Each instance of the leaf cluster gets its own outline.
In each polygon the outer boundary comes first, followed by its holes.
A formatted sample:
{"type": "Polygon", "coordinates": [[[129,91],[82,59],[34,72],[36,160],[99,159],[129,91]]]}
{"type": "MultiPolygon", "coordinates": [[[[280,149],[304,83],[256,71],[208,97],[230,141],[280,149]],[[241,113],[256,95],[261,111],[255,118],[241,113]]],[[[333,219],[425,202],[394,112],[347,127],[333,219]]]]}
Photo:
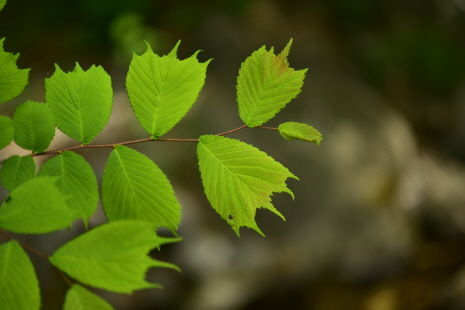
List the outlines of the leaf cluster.
{"type": "MultiPolygon", "coordinates": [[[[209,60],[202,63],[197,60],[198,51],[188,58],[180,60],[177,55],[179,41],[170,53],[161,57],[154,53],[148,44],[145,53],[133,56],[126,79],[126,87],[132,108],[138,121],[149,137],[143,140],[123,142],[110,145],[91,145],[94,139],[105,126],[112,112],[113,94],[111,78],[100,65],[84,70],[77,62],[73,71],[64,73],[57,64],[53,75],[45,80],[45,103],[27,101],[17,107],[13,117],[0,116],[0,150],[13,141],[22,148],[32,152],[25,156],[12,155],[1,162],[0,182],[10,193],[0,206],[0,232],[8,241],[0,245],[0,309],[39,309],[41,303],[39,286],[34,267],[24,249],[29,247],[10,237],[7,231],[22,234],[44,234],[72,227],[75,220],[82,219],[87,229],[89,219],[95,214],[100,198],[108,222],[90,230],[63,245],[50,256],[36,251],[58,269],[71,286],[65,298],[64,309],[114,309],[111,305],[89,290],[86,285],[121,293],[131,293],[136,290],[161,286],[144,280],[147,269],[151,267],[161,267],[179,270],[177,266],[151,258],[147,253],[163,244],[180,241],[178,230],[181,219],[181,208],[169,179],[149,157],[129,147],[131,143],[169,140],[160,138],[178,124],[194,104],[204,84],[209,60]],[[102,183],[98,184],[95,172],[84,157],[73,151],[80,148],[102,148],[112,148],[104,169],[102,183]],[[48,150],[57,129],[78,142],[77,146],[59,150],[48,150]],[[34,157],[47,154],[55,155],[37,168],[34,157]],[[159,227],[165,227],[173,233],[172,239],[156,235],[159,227]]],[[[255,220],[257,208],[266,208],[283,219],[283,215],[273,206],[271,196],[275,193],[285,192],[293,196],[285,181],[289,178],[299,179],[285,167],[264,152],[245,142],[225,137],[228,133],[248,127],[259,127],[271,119],[301,91],[306,70],[293,70],[287,61],[292,39],[279,55],[262,47],[245,60],[240,69],[237,81],[238,114],[245,125],[221,134],[201,136],[197,139],[171,139],[171,141],[188,141],[197,143],[198,164],[205,193],[214,210],[229,224],[238,236],[241,227],[249,227],[263,235],[255,220]]],[[[4,51],[2,38],[0,46],[0,103],[6,102],[21,94],[28,82],[29,69],[19,69],[16,64],[18,56],[4,51]]],[[[287,140],[301,140],[320,144],[322,135],[312,127],[301,123],[287,122],[275,129],[287,140]]]]}

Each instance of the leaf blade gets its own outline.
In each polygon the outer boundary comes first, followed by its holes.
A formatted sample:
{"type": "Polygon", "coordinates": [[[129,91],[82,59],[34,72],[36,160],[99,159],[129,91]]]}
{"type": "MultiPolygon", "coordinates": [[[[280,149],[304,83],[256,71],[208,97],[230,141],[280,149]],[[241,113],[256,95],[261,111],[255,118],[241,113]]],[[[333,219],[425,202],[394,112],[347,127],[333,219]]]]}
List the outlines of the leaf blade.
{"type": "Polygon", "coordinates": [[[293,122],[287,122],[279,125],[278,130],[282,137],[288,140],[300,140],[314,143],[319,145],[323,137],[321,133],[313,127],[303,123],[293,122]]]}
{"type": "Polygon", "coordinates": [[[288,177],[299,179],[286,168],[265,153],[252,146],[241,141],[220,136],[212,135],[200,136],[197,151],[202,181],[208,200],[219,215],[230,224],[238,236],[239,230],[242,226],[251,228],[263,235],[255,221],[256,208],[265,208],[285,219],[271,204],[271,195],[275,192],[286,192],[293,196],[285,183],[288,177]]]}
{"type": "Polygon", "coordinates": [[[31,179],[35,177],[36,167],[34,160],[31,156],[24,156],[14,155],[5,160],[0,171],[0,178],[2,182],[2,186],[10,191],[14,190],[18,186],[31,179]]]}
{"type": "Polygon", "coordinates": [[[114,308],[106,301],[97,295],[91,292],[82,286],[75,283],[68,291],[65,298],[64,310],[114,310],[114,308]]]}
{"type": "Polygon", "coordinates": [[[10,144],[13,139],[14,135],[14,127],[13,122],[9,117],[5,116],[0,116],[0,150],[4,148],[10,144]]]}
{"type": "Polygon", "coordinates": [[[0,309],[21,310],[28,309],[35,310],[39,310],[41,304],[39,283],[33,265],[25,251],[21,247],[18,242],[14,240],[0,245],[0,268],[2,271],[0,274],[0,290],[2,297],[0,300],[0,309]]]}
{"type": "Polygon", "coordinates": [[[168,228],[175,234],[181,217],[181,208],[175,196],[171,185],[164,174],[153,161],[144,155],[134,150],[124,146],[117,145],[110,155],[104,170],[102,186],[102,200],[105,213],[109,221],[126,219],[147,221],[156,225],[168,228]]]}
{"type": "Polygon", "coordinates": [[[58,249],[50,258],[51,263],[72,277],[86,284],[111,291],[123,293],[131,293],[135,290],[147,288],[161,287],[157,284],[146,282],[144,278],[146,272],[149,267],[162,267],[180,270],[174,265],[150,258],[147,254],[150,250],[166,243],[177,242],[181,238],[169,238],[159,237],[155,233],[153,224],[139,221],[116,221],[111,223],[104,224],[73,239],[58,249]]]}
{"type": "Polygon", "coordinates": [[[196,100],[205,82],[206,70],[210,60],[200,64],[196,57],[199,51],[188,58],[180,61],[176,55],[180,40],[176,45],[170,53],[161,57],[153,53],[148,43],[146,52],[140,56],[134,54],[129,69],[126,80],[126,85],[131,105],[140,124],[155,140],[170,130],[185,116],[196,100]]]}
{"type": "Polygon", "coordinates": [[[4,51],[3,44],[5,37],[0,40],[0,104],[11,100],[21,94],[28,83],[28,78],[30,69],[19,69],[16,64],[16,62],[19,56],[19,53],[15,55],[4,51]]]}
{"type": "Polygon", "coordinates": [[[272,118],[293,99],[300,93],[303,82],[307,69],[301,70],[295,70],[289,67],[287,59],[292,42],[292,38],[279,55],[275,55],[272,48],[268,52],[264,46],[256,51],[242,63],[237,80],[237,99],[240,118],[249,127],[258,127],[272,118]]]}

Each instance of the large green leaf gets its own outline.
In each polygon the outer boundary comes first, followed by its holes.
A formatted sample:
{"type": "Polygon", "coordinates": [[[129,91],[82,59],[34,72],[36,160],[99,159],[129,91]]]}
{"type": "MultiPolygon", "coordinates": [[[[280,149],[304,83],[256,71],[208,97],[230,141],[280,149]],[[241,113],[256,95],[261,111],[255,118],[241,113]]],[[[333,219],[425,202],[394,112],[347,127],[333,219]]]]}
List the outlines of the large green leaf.
{"type": "Polygon", "coordinates": [[[169,54],[161,57],[153,53],[148,43],[146,52],[140,56],[134,54],[129,69],[126,81],[126,85],[132,107],[140,124],[155,140],[166,133],[178,123],[186,114],[196,100],[205,81],[207,66],[210,60],[200,64],[196,57],[199,51],[187,59],[179,60],[176,54],[180,41],[169,54]]]}
{"type": "Polygon", "coordinates": [[[65,302],[63,310],[114,310],[114,308],[106,301],[88,290],[80,285],[74,284],[68,291],[66,295],[65,302]]]}
{"type": "Polygon", "coordinates": [[[41,304],[39,283],[33,266],[28,256],[18,243],[14,240],[0,245],[0,309],[11,310],[38,310],[41,304]]]}
{"type": "Polygon", "coordinates": [[[34,160],[31,156],[22,156],[14,155],[6,159],[1,168],[0,173],[0,177],[2,184],[2,186],[10,191],[14,190],[18,186],[31,179],[34,178],[36,171],[36,166],[34,160]]]}
{"type": "Polygon", "coordinates": [[[125,219],[137,220],[141,220],[153,223],[157,226],[167,227],[175,234],[180,221],[181,208],[175,196],[171,185],[166,177],[154,162],[144,155],[134,150],[124,146],[119,145],[111,152],[104,170],[102,185],[102,200],[105,213],[109,221],[125,219]]]}
{"type": "Polygon", "coordinates": [[[56,178],[48,177],[39,177],[30,180],[22,184],[13,190],[0,207],[0,227],[17,233],[36,234],[47,233],[69,227],[75,218],[75,212],[67,206],[66,201],[67,199],[56,186],[56,178]]]}
{"type": "Polygon", "coordinates": [[[5,37],[0,40],[0,104],[11,100],[21,94],[28,83],[28,79],[29,69],[19,69],[16,64],[19,54],[15,55],[11,53],[5,52],[3,48],[3,44],[5,37]]]}
{"type": "Polygon", "coordinates": [[[31,101],[27,101],[16,108],[13,120],[14,126],[14,134],[15,142],[24,149],[30,150],[35,153],[40,153],[46,150],[52,141],[55,134],[55,124],[52,113],[50,111],[47,105],[37,102],[31,101]]]}
{"type": "Polygon", "coordinates": [[[230,224],[235,232],[239,235],[239,230],[241,226],[252,228],[263,235],[255,222],[256,208],[266,208],[285,219],[273,206],[271,202],[271,195],[275,192],[286,192],[293,196],[292,192],[288,189],[285,182],[288,177],[299,179],[286,168],[265,153],[254,147],[241,141],[220,136],[212,135],[200,136],[197,151],[201,175],[205,192],[214,209],[230,224]]]}
{"type": "Polygon", "coordinates": [[[256,51],[242,63],[237,81],[237,98],[240,116],[242,120],[247,126],[252,127],[260,126],[272,118],[294,98],[300,93],[303,82],[307,69],[294,71],[294,69],[289,67],[287,59],[292,42],[292,38],[285,48],[279,55],[275,55],[273,51],[273,46],[268,52],[265,46],[256,51]]]}
{"type": "Polygon", "coordinates": [[[117,221],[110,223],[104,224],[72,240],[57,250],[50,258],[51,263],[82,283],[112,291],[123,293],[131,293],[135,290],[147,288],[160,287],[160,285],[144,281],[146,270],[151,267],[161,267],[179,269],[174,265],[152,259],[147,255],[150,250],[158,247],[162,244],[179,241],[181,238],[167,238],[156,236],[154,224],[138,221],[117,221]]]}
{"type": "Polygon", "coordinates": [[[8,146],[13,139],[14,135],[14,130],[13,121],[8,117],[4,116],[0,116],[0,150],[8,146]]]}
{"type": "Polygon", "coordinates": [[[287,122],[279,125],[278,130],[282,137],[288,140],[299,140],[316,143],[318,146],[323,138],[320,132],[311,126],[303,123],[291,122],[287,122]]]}
{"type": "Polygon", "coordinates": [[[92,168],[82,156],[70,151],[66,151],[45,162],[39,171],[38,176],[47,176],[58,177],[57,186],[62,192],[70,197],[67,202],[69,207],[76,211],[76,217],[82,218],[86,226],[90,217],[94,214],[97,208],[99,197],[97,181],[96,177],[92,168]]]}
{"type": "Polygon", "coordinates": [[[71,72],[65,73],[56,65],[56,69],[54,73],[51,77],[46,79],[45,85],[46,89],[46,101],[50,108],[54,116],[57,127],[65,134],[85,145],[91,142],[100,132],[107,122],[110,116],[112,108],[113,92],[111,85],[111,79],[101,66],[92,66],[86,72],[76,63],[75,69],[71,72]]]}

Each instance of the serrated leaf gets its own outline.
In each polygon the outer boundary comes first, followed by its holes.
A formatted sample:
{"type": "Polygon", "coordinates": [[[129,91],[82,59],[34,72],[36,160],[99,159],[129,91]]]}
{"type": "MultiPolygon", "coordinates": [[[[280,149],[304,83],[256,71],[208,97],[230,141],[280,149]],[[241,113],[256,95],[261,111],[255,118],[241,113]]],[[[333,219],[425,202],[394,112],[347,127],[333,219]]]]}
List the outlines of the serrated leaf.
{"type": "Polygon", "coordinates": [[[67,206],[66,201],[68,197],[62,194],[55,184],[57,178],[47,177],[39,177],[28,181],[15,188],[5,200],[0,207],[0,227],[13,232],[29,234],[38,234],[47,233],[65,228],[70,226],[75,217],[74,211],[67,206]]]}
{"type": "Polygon", "coordinates": [[[64,194],[70,197],[67,202],[69,207],[75,211],[77,217],[82,218],[86,227],[89,219],[96,211],[98,204],[99,197],[97,181],[96,177],[92,168],[82,156],[70,151],[65,151],[44,163],[41,168],[38,174],[39,177],[45,176],[58,177],[56,185],[64,194]]]}
{"type": "Polygon", "coordinates": [[[66,295],[65,302],[63,310],[114,310],[114,308],[106,301],[100,297],[81,286],[75,283],[68,291],[66,295]]]}
{"type": "Polygon", "coordinates": [[[14,135],[14,130],[13,121],[8,117],[4,116],[0,116],[0,150],[4,148],[10,144],[13,139],[14,135]]]}
{"type": "Polygon", "coordinates": [[[39,283],[33,266],[27,254],[21,247],[17,241],[14,240],[0,245],[0,309],[17,310],[38,310],[41,304],[39,283]]]}
{"type": "Polygon", "coordinates": [[[311,126],[303,123],[291,122],[287,122],[279,125],[278,130],[282,137],[288,140],[301,140],[314,143],[319,145],[323,137],[320,132],[311,126]]]}
{"type": "Polygon", "coordinates": [[[46,101],[50,108],[54,116],[57,127],[64,133],[70,137],[80,142],[84,145],[89,144],[101,131],[109,119],[112,109],[113,91],[111,85],[111,79],[101,66],[92,66],[86,72],[76,62],[76,67],[72,72],[64,73],[57,64],[56,69],[54,73],[51,77],[46,79],[45,85],[46,91],[46,101]]]}
{"type": "Polygon", "coordinates": [[[240,117],[245,124],[249,127],[254,127],[259,126],[271,119],[294,98],[300,93],[303,82],[307,69],[294,71],[294,69],[289,67],[287,59],[292,42],[292,38],[287,45],[279,55],[275,55],[273,51],[273,46],[268,52],[265,46],[256,51],[241,64],[237,81],[237,99],[240,117]]]}
{"type": "Polygon", "coordinates": [[[201,63],[196,58],[199,51],[187,59],[179,60],[176,55],[180,40],[169,54],[161,57],[153,53],[148,43],[146,52],[140,56],[134,54],[131,62],[126,80],[126,85],[131,104],[137,118],[142,127],[155,139],[168,132],[183,118],[196,100],[205,81],[207,66],[211,60],[201,63]]]}
{"type": "Polygon", "coordinates": [[[124,146],[117,145],[110,155],[104,170],[102,185],[102,202],[105,213],[109,221],[121,220],[123,219],[147,221],[156,225],[168,228],[175,234],[180,221],[181,212],[181,208],[174,194],[171,184],[164,174],[153,161],[144,155],[134,150],[124,146]]]}
{"type": "Polygon", "coordinates": [[[36,170],[36,166],[34,160],[31,156],[23,156],[13,155],[4,161],[0,173],[0,178],[2,182],[2,186],[10,191],[14,190],[18,186],[35,177],[36,170]]]}
{"type": "Polygon", "coordinates": [[[30,150],[35,153],[40,153],[45,151],[52,141],[55,134],[55,124],[53,116],[47,105],[29,100],[25,102],[16,108],[13,120],[14,126],[14,138],[16,143],[21,147],[25,149],[30,150]]]}
{"type": "Polygon", "coordinates": [[[24,89],[28,83],[28,76],[30,69],[19,69],[16,64],[16,62],[19,56],[19,53],[15,55],[11,53],[5,52],[3,48],[3,44],[5,37],[0,40],[0,103],[3,103],[13,99],[22,93],[24,89]]]}
{"type": "Polygon", "coordinates": [[[280,212],[275,209],[271,202],[271,195],[275,192],[286,192],[293,196],[292,192],[288,189],[285,182],[288,177],[299,179],[286,168],[265,153],[254,147],[241,141],[220,136],[212,135],[206,135],[200,137],[197,149],[200,170],[203,184],[206,195],[213,207],[232,227],[238,236],[241,226],[252,228],[263,235],[255,221],[256,208],[266,208],[284,219],[280,212]]]}
{"type": "Polygon", "coordinates": [[[160,287],[160,285],[144,281],[146,270],[151,267],[162,267],[180,270],[174,265],[152,259],[147,255],[150,250],[166,243],[177,242],[181,238],[168,238],[160,237],[155,234],[155,228],[153,224],[140,221],[117,221],[105,224],[85,233],[61,247],[50,258],[51,263],[74,278],[85,284],[115,292],[126,293],[131,293],[135,290],[147,288],[160,287]]]}

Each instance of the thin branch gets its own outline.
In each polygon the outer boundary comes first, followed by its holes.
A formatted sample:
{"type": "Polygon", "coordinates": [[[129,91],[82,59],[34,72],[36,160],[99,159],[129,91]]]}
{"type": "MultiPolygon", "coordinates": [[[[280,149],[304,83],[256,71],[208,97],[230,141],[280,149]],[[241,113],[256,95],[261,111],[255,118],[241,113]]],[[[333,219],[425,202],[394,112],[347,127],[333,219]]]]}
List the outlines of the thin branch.
{"type": "Polygon", "coordinates": [[[0,234],[2,235],[10,241],[14,240],[20,244],[20,246],[26,249],[35,254],[44,258],[48,259],[49,257],[48,255],[43,253],[32,247],[17,240],[8,235],[6,232],[0,229],[0,234]]]}

